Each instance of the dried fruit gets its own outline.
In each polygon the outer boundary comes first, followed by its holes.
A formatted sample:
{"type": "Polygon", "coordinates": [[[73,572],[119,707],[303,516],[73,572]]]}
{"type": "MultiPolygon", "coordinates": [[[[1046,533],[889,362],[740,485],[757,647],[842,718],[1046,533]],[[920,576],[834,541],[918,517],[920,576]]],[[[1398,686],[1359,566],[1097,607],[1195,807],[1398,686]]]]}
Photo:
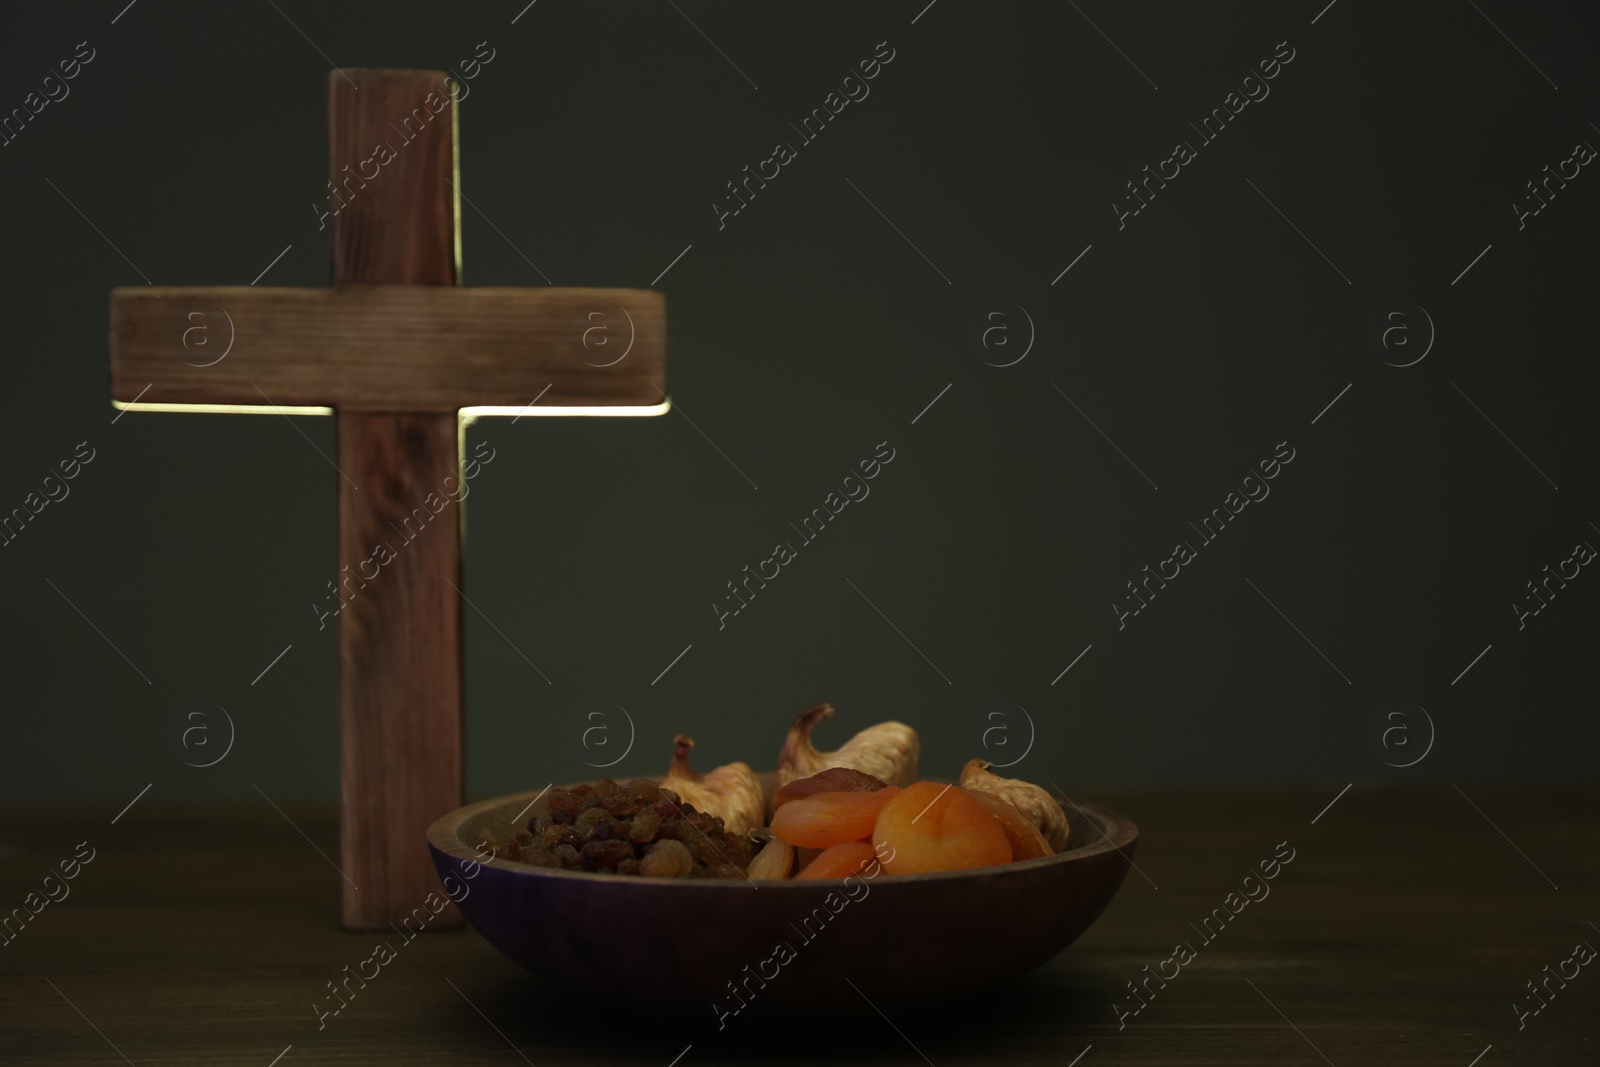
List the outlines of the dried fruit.
{"type": "Polygon", "coordinates": [[[598,840],[584,845],[580,852],[584,865],[592,869],[616,869],[622,861],[634,859],[634,849],[628,841],[608,840],[598,840]]]}
{"type": "Polygon", "coordinates": [[[577,832],[581,834],[586,841],[609,836],[609,822],[611,818],[603,807],[585,808],[576,818],[573,825],[577,832]],[[605,827],[597,833],[597,828],[605,827]]]}
{"type": "Polygon", "coordinates": [[[1010,863],[1013,849],[998,818],[959,787],[924,781],[909,786],[884,805],[873,832],[873,844],[884,857],[883,866],[890,874],[911,874],[974,868],[1010,863]]]}
{"type": "Polygon", "coordinates": [[[542,806],[528,821],[526,831],[517,830],[506,845],[487,832],[478,834],[477,850],[537,866],[622,874],[644,874],[649,855],[665,842],[661,857],[647,864],[655,873],[686,877],[742,878],[757,849],[748,835],[728,834],[722,819],[682,802],[677,794],[645,779],[620,785],[609,781],[550,792],[555,803],[542,806]]]}
{"type": "Polygon", "coordinates": [[[720,817],[728,833],[742,836],[765,824],[765,793],[754,771],[744,762],[736,762],[725,765],[704,776],[697,773],[689,766],[688,755],[694,744],[693,738],[679,734],[675,739],[674,755],[670,771],[662,785],[662,792],[675,792],[684,804],[693,806],[697,811],[720,817]]]}
{"type": "Polygon", "coordinates": [[[640,861],[640,873],[647,876],[661,876],[674,877],[687,874],[695,867],[695,860],[686,846],[678,840],[658,841],[640,861]]]}
{"type": "MultiPolygon", "coordinates": [[[[531,847],[542,848],[550,851],[560,844],[567,844],[577,848],[584,843],[584,834],[573,824],[552,823],[538,831],[531,847]]],[[[515,839],[512,843],[513,849],[519,845],[515,839]]]]}
{"type": "Polygon", "coordinates": [[[642,811],[633,818],[628,835],[631,840],[642,843],[650,842],[654,840],[662,820],[662,816],[652,808],[642,811]]]}
{"type": "Polygon", "coordinates": [[[1053,849],[1038,828],[1008,801],[999,796],[978,790],[969,790],[968,795],[987,809],[999,820],[1011,845],[1013,862],[1044,857],[1053,854],[1053,849]]]}
{"type": "Polygon", "coordinates": [[[602,808],[609,814],[617,818],[631,818],[654,802],[646,799],[640,792],[629,787],[625,787],[601,800],[602,808]]]}
{"type": "Polygon", "coordinates": [[[582,791],[555,788],[550,791],[548,803],[548,810],[553,821],[560,823],[573,823],[578,812],[583,809],[586,797],[582,791]]]}
{"type": "Polygon", "coordinates": [[[745,874],[752,880],[774,880],[787,879],[794,866],[794,848],[786,842],[775,838],[766,844],[751,862],[745,874]]]}
{"type": "Polygon", "coordinates": [[[773,818],[771,828],[778,838],[793,845],[809,848],[825,848],[869,837],[885,804],[902,790],[889,786],[875,792],[824,792],[792,801],[781,808],[773,818]]]}
{"type": "Polygon", "coordinates": [[[796,880],[826,879],[843,878],[861,873],[875,858],[874,846],[864,841],[852,841],[829,847],[796,875],[796,880]]]}
{"type": "Polygon", "coordinates": [[[792,726],[779,756],[773,790],[781,790],[792,781],[812,776],[830,768],[849,768],[870,774],[890,785],[906,785],[915,780],[920,746],[916,733],[910,726],[894,721],[881,723],[864,729],[832,753],[820,753],[811,742],[810,735],[818,723],[834,714],[833,706],[824,703],[799,715],[792,726]]]}
{"type": "Polygon", "coordinates": [[[1066,849],[1070,834],[1069,824],[1062,808],[1047,790],[1022,780],[1005,778],[988,771],[990,764],[982,759],[972,759],[964,766],[958,785],[970,791],[979,791],[1000,797],[1008,801],[1038,828],[1055,852],[1066,849]]]}
{"type": "Polygon", "coordinates": [[[773,800],[773,811],[793,800],[823,792],[875,792],[889,784],[874,776],[852,768],[832,767],[806,778],[794,779],[775,792],[773,800]]]}

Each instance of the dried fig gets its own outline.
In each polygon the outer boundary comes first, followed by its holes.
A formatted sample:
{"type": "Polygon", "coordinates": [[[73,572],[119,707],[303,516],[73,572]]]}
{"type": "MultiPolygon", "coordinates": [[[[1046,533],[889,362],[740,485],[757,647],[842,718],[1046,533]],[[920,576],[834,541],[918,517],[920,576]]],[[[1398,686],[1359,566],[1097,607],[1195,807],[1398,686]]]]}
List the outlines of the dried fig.
{"type": "Polygon", "coordinates": [[[736,762],[725,765],[704,776],[697,773],[689,766],[688,755],[694,744],[693,738],[679,734],[675,739],[675,750],[670,772],[661,784],[663,791],[671,791],[683,804],[692,806],[697,811],[720,817],[727,833],[742,836],[765,824],[765,793],[755,773],[746,763],[736,762]]]}
{"type": "Polygon", "coordinates": [[[958,784],[968,791],[988,793],[1006,800],[1037,827],[1055,852],[1065,850],[1069,837],[1069,825],[1063,810],[1050,793],[1043,788],[1021,780],[1001,777],[990,772],[988,760],[972,759],[963,768],[958,784]]]}
{"type": "Polygon", "coordinates": [[[799,715],[791,727],[779,757],[774,782],[775,793],[794,780],[812,776],[831,768],[846,768],[867,773],[889,785],[905,786],[915,781],[920,747],[916,732],[905,724],[893,721],[881,723],[864,729],[831,754],[819,752],[811,742],[810,736],[817,723],[835,714],[830,704],[821,704],[799,715]]]}

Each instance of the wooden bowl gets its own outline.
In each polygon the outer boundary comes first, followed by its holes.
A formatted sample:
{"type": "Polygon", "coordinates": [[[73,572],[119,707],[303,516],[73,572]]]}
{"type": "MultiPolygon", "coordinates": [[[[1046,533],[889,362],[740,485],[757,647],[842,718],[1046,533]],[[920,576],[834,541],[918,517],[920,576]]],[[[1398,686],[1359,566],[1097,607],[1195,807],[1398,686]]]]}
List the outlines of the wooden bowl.
{"type": "Polygon", "coordinates": [[[513,824],[539,793],[528,792],[491,799],[458,809],[433,823],[428,834],[435,867],[464,914],[489,943],[523,966],[565,990],[604,998],[601,1015],[623,1009],[714,1028],[776,1018],[849,1018],[919,1012],[980,992],[1043,964],[1081,935],[1107,906],[1123,881],[1136,845],[1136,824],[1114,811],[1082,801],[1067,807],[1071,831],[1069,849],[1053,856],[996,867],[941,873],[809,881],[690,880],[566,871],[493,858],[475,867],[474,841],[483,829],[505,841],[516,831],[513,824]]]}

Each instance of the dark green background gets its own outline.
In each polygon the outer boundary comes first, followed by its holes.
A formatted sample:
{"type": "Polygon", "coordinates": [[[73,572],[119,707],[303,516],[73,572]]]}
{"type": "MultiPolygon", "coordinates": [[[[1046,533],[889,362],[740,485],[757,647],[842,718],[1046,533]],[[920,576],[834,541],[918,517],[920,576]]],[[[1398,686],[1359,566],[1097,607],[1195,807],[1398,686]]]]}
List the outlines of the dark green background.
{"type": "MultiPolygon", "coordinates": [[[[144,280],[62,197],[63,193],[156,284],[245,284],[291,243],[262,285],[326,285],[329,253],[312,208],[326,182],[326,59],[353,66],[455,67],[484,40],[496,51],[461,108],[462,168],[463,215],[468,284],[557,285],[645,286],[689,244],[667,277],[673,413],[656,420],[495,419],[469,430],[497,450],[469,500],[467,645],[468,791],[474,797],[588,776],[628,740],[616,715],[609,750],[580,744],[590,709],[626,707],[638,736],[619,773],[664,771],[674,732],[693,733],[703,767],[736,758],[770,767],[792,714],[825,699],[841,710],[824,743],[891,716],[921,730],[928,774],[953,774],[998,705],[1027,709],[1038,737],[1016,774],[1061,785],[1276,782],[1594,780],[1596,578],[1586,571],[1520,633],[1510,605],[1526,581],[1596,532],[1592,260],[1600,181],[1588,168],[1519,233],[1510,202],[1581,139],[1598,145],[1593,8],[1575,4],[1424,4],[1310,3],[981,5],[953,0],[884,4],[536,3],[474,5],[142,2],[110,2],[7,11],[0,34],[0,111],[16,106],[80,40],[98,56],[0,157],[6,373],[0,388],[0,509],[11,509],[84,439],[98,457],[0,556],[4,617],[2,798],[94,797],[116,809],[151,781],[158,796],[330,796],[337,788],[336,640],[310,610],[335,572],[335,472],[282,418],[131,413],[112,426],[107,384],[107,290],[144,280]],[[1297,457],[1230,529],[1120,633],[1110,603],[1283,440],[1297,457]],[[884,440],[897,458],[751,607],[718,632],[711,603],[884,440]],[[721,232],[711,205],[743,165],[754,164],[883,40],[897,49],[864,101],[850,106],[721,232]],[[1110,204],[1285,39],[1297,58],[1120,233],[1110,204]],[[1373,311],[1397,299],[1426,307],[1439,339],[1423,363],[1386,367],[1366,339],[1373,311]],[[1432,752],[1409,770],[1386,768],[1368,735],[1388,700],[1426,707],[1438,732],[1432,752]],[[195,699],[226,708],[238,728],[233,751],[211,769],[185,768],[176,723],[195,699]],[[1002,304],[1026,308],[1038,339],[1019,365],[986,367],[972,334],[1002,304]],[[1337,667],[1336,671],[1248,584],[1253,582],[1337,667]]],[[[332,455],[332,420],[294,419],[313,444],[332,455]]],[[[1018,752],[1028,729],[1015,711],[1006,722],[1018,752]]]]}

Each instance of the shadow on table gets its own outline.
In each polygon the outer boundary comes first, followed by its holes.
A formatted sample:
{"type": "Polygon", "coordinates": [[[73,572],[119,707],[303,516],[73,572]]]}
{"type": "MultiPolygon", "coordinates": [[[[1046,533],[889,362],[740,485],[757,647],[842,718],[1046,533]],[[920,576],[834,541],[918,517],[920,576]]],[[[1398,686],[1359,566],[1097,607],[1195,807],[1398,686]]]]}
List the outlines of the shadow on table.
{"type": "MultiPolygon", "coordinates": [[[[756,1013],[757,1002],[720,1028],[711,1009],[662,1016],[648,1011],[649,982],[617,992],[615,997],[573,995],[531,974],[513,975],[478,995],[477,1006],[503,1026],[507,1037],[519,1047],[534,1048],[569,1044],[574,1033],[604,1034],[605,1051],[647,1062],[669,1044],[693,1045],[695,1058],[722,1055],[735,1062],[816,1062],[820,1053],[892,1051],[908,1043],[934,1061],[984,1058],[1002,1044],[1057,1047],[1074,1055],[1108,1022],[1103,983],[1091,980],[1087,970],[1064,958],[982,994],[933,1005],[924,1014],[898,1012],[888,1019],[872,1008],[858,1021],[756,1013]]],[[[471,1016],[474,1009],[462,1003],[461,1012],[471,1016]]],[[[652,981],[671,982],[669,975],[652,981]]]]}

